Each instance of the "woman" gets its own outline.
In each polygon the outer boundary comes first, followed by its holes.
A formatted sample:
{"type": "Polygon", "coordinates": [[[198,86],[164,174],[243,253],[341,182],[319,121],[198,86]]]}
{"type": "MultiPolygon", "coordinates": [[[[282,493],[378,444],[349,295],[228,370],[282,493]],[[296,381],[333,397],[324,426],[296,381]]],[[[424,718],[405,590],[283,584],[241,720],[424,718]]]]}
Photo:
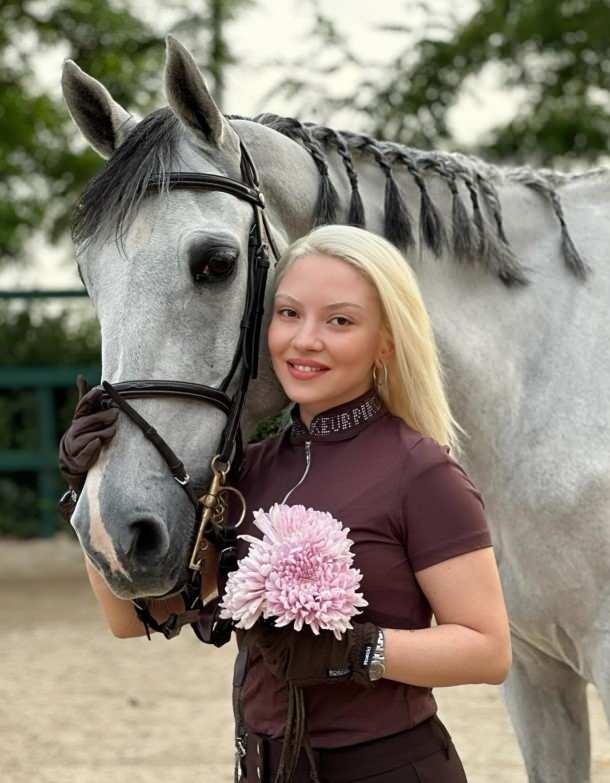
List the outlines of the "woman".
{"type": "MultiPolygon", "coordinates": [[[[287,248],[278,266],[267,342],[274,370],[292,404],[290,425],[277,435],[247,447],[238,485],[252,510],[287,501],[327,511],[349,526],[356,566],[362,573],[361,590],[368,604],[339,642],[328,630],[315,637],[311,632],[272,628],[260,622],[247,632],[238,631],[240,710],[247,748],[243,765],[248,783],[259,780],[332,781],[464,783],[464,770],[446,728],[438,718],[431,688],[469,683],[502,683],[511,665],[511,653],[508,621],[481,494],[449,452],[459,453],[458,428],[447,403],[433,333],[414,274],[400,253],[384,239],[361,229],[345,226],[322,226],[287,248]],[[293,695],[302,690],[301,718],[293,695]],[[433,612],[438,626],[430,627],[433,612]]],[[[97,573],[87,565],[93,588],[116,635],[142,635],[131,609],[111,594],[97,573]]],[[[100,418],[101,441],[112,435],[114,423],[100,418]]],[[[159,620],[180,608],[168,603],[157,607],[159,620]]],[[[242,532],[258,535],[249,513],[242,532]]],[[[240,559],[249,546],[240,539],[240,559]]],[[[71,466],[67,446],[63,469],[71,466]]]]}

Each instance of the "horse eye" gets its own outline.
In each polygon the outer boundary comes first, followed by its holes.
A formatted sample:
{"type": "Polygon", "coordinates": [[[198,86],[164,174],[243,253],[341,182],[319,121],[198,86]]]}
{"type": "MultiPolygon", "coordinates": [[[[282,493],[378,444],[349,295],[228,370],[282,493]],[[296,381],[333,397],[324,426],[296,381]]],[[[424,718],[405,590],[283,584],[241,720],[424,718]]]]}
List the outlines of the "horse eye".
{"type": "Polygon", "coordinates": [[[221,282],[229,278],[234,269],[238,255],[237,249],[229,248],[219,248],[211,249],[207,247],[204,252],[197,252],[196,247],[191,250],[189,262],[191,274],[195,283],[212,283],[221,282]]]}

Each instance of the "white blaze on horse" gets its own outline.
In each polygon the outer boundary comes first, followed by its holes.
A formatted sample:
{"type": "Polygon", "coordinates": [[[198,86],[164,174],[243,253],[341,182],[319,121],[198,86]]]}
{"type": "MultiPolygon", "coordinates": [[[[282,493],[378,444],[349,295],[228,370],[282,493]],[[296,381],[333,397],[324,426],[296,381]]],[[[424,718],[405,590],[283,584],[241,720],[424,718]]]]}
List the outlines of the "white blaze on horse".
{"type": "MultiPolygon", "coordinates": [[[[72,116],[86,139],[109,162],[89,185],[78,207],[75,232],[79,268],[102,327],[102,377],[114,384],[131,379],[167,379],[218,387],[229,371],[239,338],[247,286],[247,256],[253,206],[225,192],[147,188],[150,180],[178,170],[240,179],[240,138],[250,152],[260,176],[273,237],[280,248],[319,222],[352,222],[384,235],[401,247],[414,268],[435,328],[453,414],[471,436],[460,459],[483,493],[512,628],[513,667],[502,689],[532,783],[584,783],[591,779],[586,683],[594,683],[610,717],[610,315],[610,176],[603,170],[568,177],[550,171],[498,168],[458,154],[422,151],[272,115],[249,118],[225,117],[216,106],[191,56],[177,41],[169,39],[165,77],[168,105],[137,123],[98,82],[67,61],[63,76],[64,94],[72,116]]],[[[160,454],[126,416],[90,476],[71,520],[82,545],[117,594],[126,598],[166,594],[185,581],[194,510],[160,454]]],[[[214,406],[186,398],[151,397],[131,403],[181,456],[196,492],[204,492],[227,416],[214,406]]],[[[245,443],[259,418],[279,412],[288,402],[276,379],[262,338],[258,377],[250,385],[240,423],[245,443]]],[[[263,334],[272,310],[267,292],[263,334]]]]}

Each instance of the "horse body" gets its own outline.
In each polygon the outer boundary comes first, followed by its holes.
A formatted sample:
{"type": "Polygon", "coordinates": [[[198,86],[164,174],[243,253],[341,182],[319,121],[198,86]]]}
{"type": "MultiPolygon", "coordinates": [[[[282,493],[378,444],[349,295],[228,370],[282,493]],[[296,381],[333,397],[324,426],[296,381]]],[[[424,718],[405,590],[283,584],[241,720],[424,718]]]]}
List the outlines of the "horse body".
{"type": "Polygon", "coordinates": [[[499,186],[506,232],[518,258],[527,260],[532,284],[507,291],[496,281],[452,266],[423,273],[420,280],[447,368],[447,384],[452,410],[471,436],[463,463],[482,490],[511,626],[514,664],[502,688],[532,783],[589,781],[590,759],[586,682],[594,683],[610,716],[610,589],[608,580],[610,508],[610,363],[603,348],[609,333],[610,272],[607,249],[610,231],[596,212],[610,207],[608,176],[566,185],[560,190],[564,209],[576,246],[582,249],[595,273],[585,281],[577,281],[559,261],[559,231],[546,205],[520,185],[499,186]]]}
{"type": "MultiPolygon", "coordinates": [[[[417,162],[427,174],[424,188],[446,226],[457,202],[449,185],[455,180],[469,220],[476,221],[475,177],[488,177],[486,224],[505,232],[508,245],[492,237],[487,248],[456,263],[451,251],[436,258],[434,231],[441,232],[407,158],[393,160],[392,175],[411,212],[407,220],[420,229],[407,256],[415,271],[433,323],[453,414],[471,436],[459,458],[483,493],[513,634],[513,667],[502,688],[532,783],[588,781],[590,772],[586,682],[595,683],[610,717],[610,589],[608,580],[610,505],[610,363],[604,350],[610,338],[610,267],[608,263],[610,179],[604,172],[561,180],[560,175],[500,171],[456,156],[436,159],[429,153],[417,162]],[[592,271],[587,277],[570,255],[558,215],[562,215],[592,271]],[[556,184],[564,212],[547,195],[556,184]]],[[[126,234],[123,253],[115,242],[98,238],[80,253],[80,266],[100,319],[103,344],[103,377],[112,382],[140,377],[218,383],[228,370],[235,348],[246,285],[244,265],[237,264],[232,279],[209,287],[193,285],[192,260],[216,245],[245,257],[252,208],[226,194],[179,192],[143,198],[126,234]]],[[[336,189],[336,222],[344,222],[353,206],[355,173],[370,230],[388,234],[387,211],[401,206],[388,198],[388,172],[377,164],[398,152],[389,144],[383,156],[366,137],[352,137],[349,166],[329,129],[274,130],[273,123],[221,118],[187,52],[170,42],[166,81],[169,103],[179,122],[172,158],[181,170],[209,171],[239,178],[235,130],[247,144],[261,174],[272,230],[280,246],[306,232],[321,215],[319,182],[325,168],[336,189]],[[317,131],[325,153],[322,163],[314,139],[317,131]]],[[[179,487],[170,478],[164,461],[127,419],[90,474],[72,521],[84,548],[103,573],[112,589],[125,598],[166,593],[183,578],[193,512],[179,487]]],[[[177,451],[202,492],[210,476],[207,469],[224,424],[224,415],[198,402],[151,399],[133,403],[177,451]]],[[[86,75],[71,70],[68,79],[92,88],[67,101],[80,128],[98,150],[114,132],[116,149],[126,123],[124,110],[109,107],[86,75]],[[88,124],[92,103],[107,126],[105,134],[88,124]]],[[[251,384],[241,426],[247,439],[259,418],[280,411],[287,399],[274,376],[263,336],[259,377],[251,384]]],[[[272,312],[268,285],[263,335],[272,312]]]]}

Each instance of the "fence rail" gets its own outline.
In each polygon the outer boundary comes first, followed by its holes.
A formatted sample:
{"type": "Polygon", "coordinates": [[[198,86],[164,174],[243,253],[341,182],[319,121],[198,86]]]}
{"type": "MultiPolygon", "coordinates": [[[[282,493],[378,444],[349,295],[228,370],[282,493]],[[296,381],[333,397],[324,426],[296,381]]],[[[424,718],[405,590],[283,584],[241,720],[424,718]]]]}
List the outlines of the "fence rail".
{"type": "MultiPolygon", "coordinates": [[[[0,393],[12,390],[17,394],[24,391],[34,392],[36,425],[39,440],[35,448],[15,449],[0,449],[0,470],[1,474],[35,473],[37,478],[37,493],[40,504],[40,535],[44,537],[53,535],[57,526],[57,513],[56,508],[58,483],[56,413],[54,394],[56,389],[73,388],[77,374],[83,374],[91,386],[100,382],[100,366],[0,366],[0,393]]],[[[86,297],[87,293],[84,289],[30,290],[0,290],[0,300],[76,299],[86,297]]]]}
{"type": "Polygon", "coordinates": [[[40,289],[22,290],[18,289],[10,290],[4,290],[0,291],[0,299],[38,299],[61,298],[82,298],[87,297],[86,289],[65,289],[49,290],[40,289]]]}
{"type": "Polygon", "coordinates": [[[0,449],[0,471],[4,474],[24,472],[32,472],[37,474],[37,488],[40,501],[41,517],[40,533],[42,537],[53,535],[56,529],[57,521],[56,503],[57,499],[57,434],[55,424],[55,413],[54,390],[58,388],[68,388],[73,386],[78,373],[83,374],[91,386],[100,382],[100,367],[41,367],[29,368],[0,366],[0,390],[34,390],[36,398],[36,428],[38,432],[38,448],[34,451],[30,449],[0,449]]]}

